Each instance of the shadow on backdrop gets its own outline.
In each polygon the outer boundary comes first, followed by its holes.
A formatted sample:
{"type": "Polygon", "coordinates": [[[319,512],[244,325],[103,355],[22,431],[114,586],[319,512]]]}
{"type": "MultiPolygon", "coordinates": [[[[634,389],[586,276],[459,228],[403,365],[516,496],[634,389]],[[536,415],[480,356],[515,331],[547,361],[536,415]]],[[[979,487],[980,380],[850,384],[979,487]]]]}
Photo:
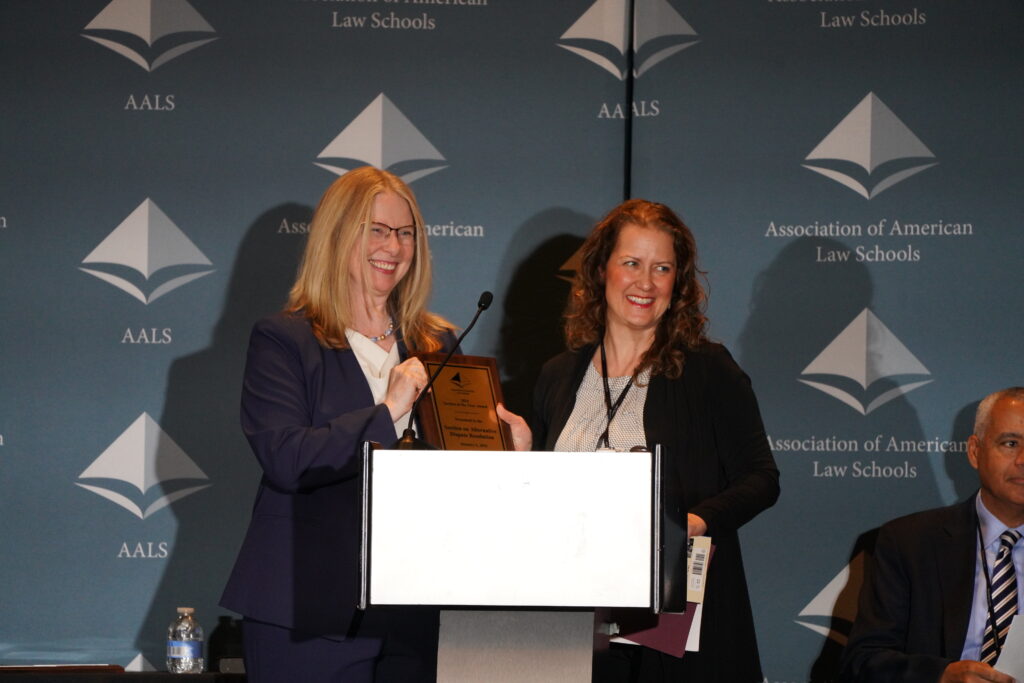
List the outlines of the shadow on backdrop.
{"type": "MultiPolygon", "coordinates": [[[[848,336],[834,368],[811,365],[867,308],[873,315],[874,285],[869,269],[861,262],[817,263],[818,250],[848,249],[847,245],[827,238],[799,238],[786,245],[755,281],[747,321],[739,337],[739,363],[751,377],[781,474],[782,496],[777,504],[743,528],[742,535],[763,667],[771,678],[822,683],[838,679],[839,654],[854,618],[860,577],[849,565],[872,540],[872,530],[891,517],[943,504],[926,455],[884,452],[887,439],[922,440],[920,417],[897,387],[909,381],[903,376],[880,377],[866,387],[839,373],[860,366],[882,367],[877,356],[892,347],[874,345],[879,336],[868,324],[866,334],[848,336]],[[800,382],[802,378],[846,394],[861,405],[858,409],[819,388],[800,382]],[[794,554],[793,543],[814,551],[794,554]],[[881,444],[881,452],[869,450],[868,442],[881,444]],[[888,392],[894,393],[889,401],[879,399],[888,392]],[[803,664],[795,653],[807,653],[803,664]],[[878,398],[879,406],[866,409],[878,398]]],[[[882,321],[898,339],[906,323],[898,319],[882,321]]]]}
{"type": "Polygon", "coordinates": [[[820,622],[828,635],[824,641],[820,652],[812,665],[809,680],[818,682],[837,681],[838,664],[853,624],[852,618],[856,615],[860,589],[865,577],[865,570],[873,554],[879,528],[876,527],[858,536],[849,555],[847,565],[849,573],[836,594],[831,616],[820,622]]]}
{"type": "MultiPolygon", "coordinates": [[[[137,647],[157,670],[164,669],[166,632],[178,606],[196,606],[196,617],[207,633],[207,669],[216,671],[215,648],[225,635],[214,631],[232,627],[216,616],[226,611],[216,606],[246,529],[260,471],[239,426],[239,399],[249,333],[254,321],[283,307],[294,278],[306,235],[278,233],[283,220],[309,222],[312,208],[289,202],[264,212],[250,226],[238,247],[223,306],[209,347],[173,361],[169,374],[161,427],[207,476],[210,487],[180,501],[171,508],[179,521],[164,571],[136,640],[137,647]]],[[[156,465],[159,478],[175,477],[175,454],[159,450],[156,465]]]]}
{"type": "MultiPolygon", "coordinates": [[[[957,501],[962,501],[975,493],[979,487],[979,481],[977,471],[971,466],[965,451],[956,451],[951,448],[944,453],[944,462],[946,475],[953,483],[957,501]]],[[[953,422],[949,441],[958,444],[963,444],[966,450],[966,442],[973,432],[975,413],[980,402],[980,398],[963,407],[957,414],[953,422]]]]}
{"type": "Polygon", "coordinates": [[[595,222],[591,217],[562,208],[553,208],[533,216],[518,229],[502,264],[498,282],[508,282],[503,299],[499,338],[496,353],[503,377],[502,386],[507,406],[510,410],[528,418],[531,412],[533,387],[544,362],[565,349],[562,327],[562,316],[570,289],[569,281],[575,273],[570,262],[595,222]]]}

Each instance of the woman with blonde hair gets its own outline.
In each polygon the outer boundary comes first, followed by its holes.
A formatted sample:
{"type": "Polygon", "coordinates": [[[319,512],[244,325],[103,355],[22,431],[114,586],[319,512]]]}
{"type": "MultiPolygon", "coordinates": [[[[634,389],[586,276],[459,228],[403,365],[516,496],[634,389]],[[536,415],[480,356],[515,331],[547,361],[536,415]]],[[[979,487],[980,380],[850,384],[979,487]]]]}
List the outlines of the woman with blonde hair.
{"type": "Polygon", "coordinates": [[[394,442],[411,420],[411,405],[428,380],[425,368],[407,352],[447,350],[455,343],[451,325],[425,309],[430,294],[431,262],[423,220],[411,190],[396,175],[365,166],[340,176],[325,192],[313,216],[306,248],[285,311],[257,322],[250,339],[241,400],[241,426],[263,470],[250,525],[220,604],[244,615],[245,661],[248,681],[430,681],[435,677],[437,611],[428,609],[380,608],[358,611],[361,461],[360,448],[363,441],[394,442]]]}

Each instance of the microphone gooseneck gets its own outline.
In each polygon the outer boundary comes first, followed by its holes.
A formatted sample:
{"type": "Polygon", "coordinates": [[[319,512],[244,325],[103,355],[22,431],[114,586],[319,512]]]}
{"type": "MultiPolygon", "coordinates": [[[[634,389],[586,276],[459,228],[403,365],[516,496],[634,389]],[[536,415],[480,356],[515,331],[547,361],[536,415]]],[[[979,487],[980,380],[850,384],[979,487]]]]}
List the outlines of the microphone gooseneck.
{"type": "Polygon", "coordinates": [[[391,448],[398,450],[433,450],[437,448],[417,438],[416,431],[412,426],[419,403],[427,394],[434,382],[475,324],[483,311],[487,310],[493,301],[493,294],[489,291],[483,291],[478,300],[477,310],[469,324],[458,338],[441,363],[430,378],[427,384],[413,403],[410,412],[409,426],[405,429],[402,436],[391,448]]]}

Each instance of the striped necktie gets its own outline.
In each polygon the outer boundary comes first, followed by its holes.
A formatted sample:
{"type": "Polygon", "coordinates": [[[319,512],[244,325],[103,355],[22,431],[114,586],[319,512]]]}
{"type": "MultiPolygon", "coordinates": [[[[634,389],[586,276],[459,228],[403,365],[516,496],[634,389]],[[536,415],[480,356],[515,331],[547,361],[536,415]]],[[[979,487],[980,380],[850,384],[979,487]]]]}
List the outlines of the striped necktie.
{"type": "Polygon", "coordinates": [[[981,658],[982,663],[991,663],[995,661],[1010,625],[1012,618],[1017,612],[1017,582],[1012,550],[1015,544],[1021,537],[1021,533],[1014,530],[1007,530],[1000,537],[1000,546],[993,567],[993,572],[990,585],[992,614],[984,634],[981,658]],[[995,622],[995,631],[992,629],[995,622]]]}

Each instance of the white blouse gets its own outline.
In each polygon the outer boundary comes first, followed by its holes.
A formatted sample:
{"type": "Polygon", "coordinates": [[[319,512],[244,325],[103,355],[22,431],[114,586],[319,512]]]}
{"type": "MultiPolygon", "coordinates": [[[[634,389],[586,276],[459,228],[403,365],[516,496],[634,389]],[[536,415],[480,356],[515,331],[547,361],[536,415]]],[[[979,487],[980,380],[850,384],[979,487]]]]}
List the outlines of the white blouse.
{"type": "MultiPolygon", "coordinates": [[[[388,352],[365,336],[351,328],[347,328],[344,333],[369,385],[376,406],[382,403],[387,393],[390,371],[399,363],[398,344],[394,343],[388,352]]],[[[410,413],[406,413],[394,421],[396,436],[400,438],[404,431],[404,426],[399,428],[399,424],[407,422],[406,417],[410,413]]]]}
{"type": "MultiPolygon", "coordinates": [[[[577,392],[573,410],[555,444],[555,451],[589,452],[597,450],[607,424],[607,410],[601,376],[591,362],[587,366],[587,371],[577,392]]],[[[649,369],[641,373],[629,391],[615,415],[609,430],[609,445],[616,450],[627,451],[636,446],[646,446],[647,442],[644,430],[643,416],[650,376],[649,369]]],[[[631,376],[608,377],[609,386],[613,405],[630,380],[631,376]]]]}

